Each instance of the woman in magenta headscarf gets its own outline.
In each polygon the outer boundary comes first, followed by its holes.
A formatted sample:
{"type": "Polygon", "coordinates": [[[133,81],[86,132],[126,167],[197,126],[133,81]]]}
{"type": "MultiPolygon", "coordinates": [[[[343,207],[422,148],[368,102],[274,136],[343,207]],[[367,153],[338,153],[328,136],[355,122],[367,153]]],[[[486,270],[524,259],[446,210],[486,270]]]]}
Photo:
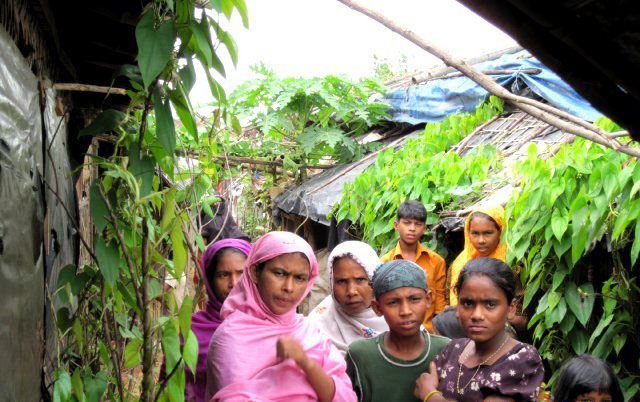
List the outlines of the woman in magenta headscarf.
{"type": "Polygon", "coordinates": [[[207,399],[211,401],[355,401],[356,397],[346,372],[346,364],[341,354],[317,328],[296,312],[296,308],[310,291],[318,272],[317,261],[309,245],[301,238],[290,232],[271,232],[260,238],[255,244],[245,265],[245,273],[224,303],[221,314],[223,321],[212,338],[208,350],[207,399]]]}
{"type": "Polygon", "coordinates": [[[205,310],[193,314],[191,327],[198,340],[199,351],[195,376],[187,366],[185,366],[186,377],[185,400],[189,402],[205,402],[205,396],[207,366],[206,359],[208,346],[212,336],[221,323],[220,312],[222,304],[242,275],[244,264],[251,249],[251,244],[245,240],[235,239],[224,239],[211,244],[206,250],[202,259],[204,284],[206,288],[208,298],[205,310]]]}

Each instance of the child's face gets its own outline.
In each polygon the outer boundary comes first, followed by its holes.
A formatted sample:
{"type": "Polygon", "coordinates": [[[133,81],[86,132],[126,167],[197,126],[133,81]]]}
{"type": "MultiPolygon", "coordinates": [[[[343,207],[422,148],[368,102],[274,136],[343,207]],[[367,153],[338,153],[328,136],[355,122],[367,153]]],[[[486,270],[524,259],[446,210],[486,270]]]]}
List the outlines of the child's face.
{"type": "Polygon", "coordinates": [[[473,216],[470,222],[469,233],[471,242],[478,252],[480,257],[486,257],[492,253],[500,243],[500,232],[493,221],[481,216],[473,216]]]}
{"type": "Polygon", "coordinates": [[[496,286],[491,279],[483,275],[477,275],[467,278],[464,282],[458,296],[457,316],[468,337],[476,342],[485,342],[504,332],[506,320],[515,318],[515,308],[513,303],[509,304],[503,290],[496,286]]]}
{"type": "Polygon", "coordinates": [[[397,335],[409,336],[414,335],[420,331],[420,327],[431,304],[431,293],[420,288],[410,287],[403,287],[394,289],[383,294],[377,300],[373,300],[371,305],[378,316],[383,316],[389,327],[391,332],[397,335]]]}
{"type": "Polygon", "coordinates": [[[246,260],[246,256],[240,253],[231,251],[227,251],[219,258],[211,286],[212,290],[219,301],[224,301],[231,291],[234,286],[239,280],[243,272],[243,267],[246,260]]]}
{"type": "Polygon", "coordinates": [[[575,401],[578,402],[612,402],[612,396],[607,392],[595,391],[591,391],[591,392],[579,395],[575,401]]]}
{"type": "Polygon", "coordinates": [[[417,244],[420,240],[424,233],[426,229],[426,224],[419,220],[411,218],[400,218],[394,222],[394,227],[397,231],[401,240],[406,244],[411,245],[417,244]]]}
{"type": "Polygon", "coordinates": [[[310,265],[308,260],[302,253],[286,253],[278,256],[266,262],[262,270],[258,270],[256,266],[251,267],[253,280],[256,284],[260,295],[266,306],[275,314],[281,315],[286,313],[296,306],[301,299],[305,291],[310,275],[310,265]]]}
{"type": "Polygon", "coordinates": [[[370,307],[373,297],[373,293],[368,276],[364,268],[351,258],[347,257],[343,257],[334,263],[333,272],[333,293],[335,298],[345,312],[351,315],[355,315],[365,310],[370,307]]]}

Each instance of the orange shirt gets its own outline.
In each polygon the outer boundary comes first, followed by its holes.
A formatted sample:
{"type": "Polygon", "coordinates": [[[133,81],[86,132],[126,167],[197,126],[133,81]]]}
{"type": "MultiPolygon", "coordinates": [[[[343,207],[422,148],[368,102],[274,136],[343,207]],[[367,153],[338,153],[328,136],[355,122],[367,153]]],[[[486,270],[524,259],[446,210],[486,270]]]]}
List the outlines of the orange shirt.
{"type": "MultiPolygon", "coordinates": [[[[432,305],[428,308],[423,325],[430,332],[432,332],[432,322],[433,317],[445,308],[446,265],[443,258],[435,252],[426,248],[420,243],[418,243],[415,263],[425,270],[427,277],[427,284],[432,295],[433,301],[432,305]]],[[[379,258],[383,263],[394,260],[404,259],[399,242],[395,248],[379,258]]]]}

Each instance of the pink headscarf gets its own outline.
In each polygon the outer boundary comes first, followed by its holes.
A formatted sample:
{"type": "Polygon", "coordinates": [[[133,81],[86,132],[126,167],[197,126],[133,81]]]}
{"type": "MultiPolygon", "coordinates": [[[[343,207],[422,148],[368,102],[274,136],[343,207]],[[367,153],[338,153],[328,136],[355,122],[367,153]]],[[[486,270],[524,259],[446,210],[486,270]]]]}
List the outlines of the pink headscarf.
{"type": "Polygon", "coordinates": [[[305,353],[323,367],[324,371],[334,380],[336,390],[334,401],[355,401],[356,397],[346,372],[346,363],[338,351],[324,335],[293,308],[287,313],[280,315],[274,314],[263,302],[256,285],[252,279],[250,267],[287,253],[302,252],[310,261],[310,278],[304,293],[296,307],[309,293],[318,274],[317,262],[310,245],[298,236],[288,232],[271,232],[261,237],[255,244],[245,265],[245,273],[225,301],[221,314],[223,321],[212,338],[208,351],[207,398],[213,401],[317,401],[317,396],[307,379],[305,374],[291,359],[280,363],[276,360],[276,342],[283,335],[293,336],[300,342],[305,353]]]}
{"type": "MultiPolygon", "coordinates": [[[[201,269],[203,280],[208,296],[205,310],[196,313],[192,315],[191,327],[198,341],[199,350],[195,377],[189,368],[185,366],[186,381],[185,390],[185,400],[190,401],[201,402],[205,401],[206,378],[207,368],[207,349],[212,336],[222,321],[220,317],[220,311],[222,307],[222,303],[215,295],[207,279],[207,270],[217,268],[215,267],[210,267],[211,262],[216,254],[221,250],[225,248],[232,248],[242,252],[245,256],[249,255],[251,248],[251,244],[245,240],[239,239],[225,239],[216,242],[208,246],[204,254],[201,269]]],[[[184,341],[181,336],[181,346],[183,346],[184,341]]]]}

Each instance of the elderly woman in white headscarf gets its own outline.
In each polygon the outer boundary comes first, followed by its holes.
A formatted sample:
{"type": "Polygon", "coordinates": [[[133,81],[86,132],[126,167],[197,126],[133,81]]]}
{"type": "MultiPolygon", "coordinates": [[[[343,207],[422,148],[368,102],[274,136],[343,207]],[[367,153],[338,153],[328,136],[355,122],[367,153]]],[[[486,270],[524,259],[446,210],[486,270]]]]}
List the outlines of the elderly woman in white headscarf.
{"type": "Polygon", "coordinates": [[[309,315],[310,320],[318,326],[332,341],[335,346],[345,355],[350,343],[363,338],[371,338],[389,329],[383,317],[378,317],[370,307],[373,296],[371,281],[375,270],[381,263],[377,254],[368,244],[357,241],[346,241],[335,247],[329,256],[327,264],[329,275],[329,286],[330,294],[309,315]]]}

